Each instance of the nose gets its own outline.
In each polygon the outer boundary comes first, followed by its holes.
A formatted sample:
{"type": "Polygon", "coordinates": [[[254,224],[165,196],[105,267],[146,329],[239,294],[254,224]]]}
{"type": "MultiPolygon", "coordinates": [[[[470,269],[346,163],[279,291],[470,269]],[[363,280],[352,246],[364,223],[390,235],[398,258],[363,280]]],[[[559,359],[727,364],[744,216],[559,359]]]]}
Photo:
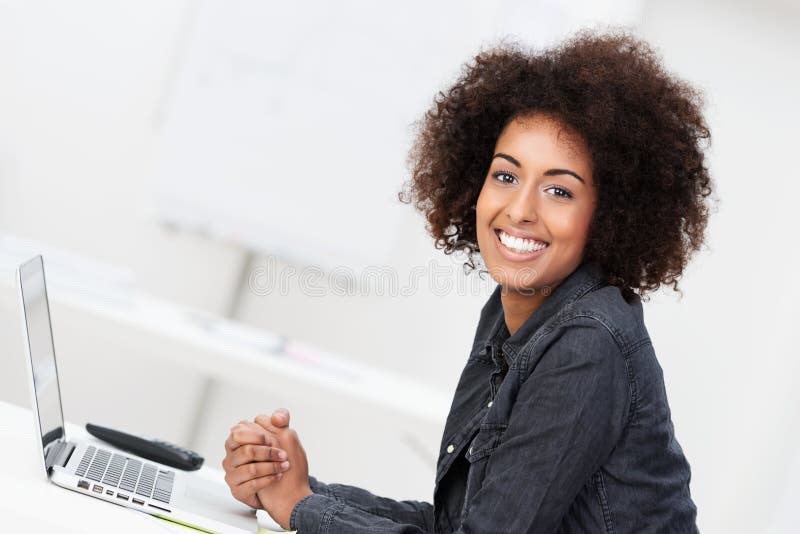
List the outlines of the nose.
{"type": "Polygon", "coordinates": [[[538,220],[535,189],[531,187],[527,188],[522,188],[516,191],[513,198],[509,203],[507,207],[507,215],[511,221],[516,224],[521,224],[527,222],[535,222],[538,220]]]}

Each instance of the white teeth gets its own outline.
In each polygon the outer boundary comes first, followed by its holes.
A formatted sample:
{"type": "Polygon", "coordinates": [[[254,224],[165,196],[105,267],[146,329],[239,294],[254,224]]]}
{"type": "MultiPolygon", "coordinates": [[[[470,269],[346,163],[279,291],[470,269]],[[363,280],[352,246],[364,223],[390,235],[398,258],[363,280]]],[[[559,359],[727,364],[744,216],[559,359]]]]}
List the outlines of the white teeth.
{"type": "Polygon", "coordinates": [[[548,246],[546,243],[538,242],[538,241],[511,236],[502,231],[499,232],[499,237],[502,244],[510,249],[520,253],[527,253],[540,250],[548,246]]]}

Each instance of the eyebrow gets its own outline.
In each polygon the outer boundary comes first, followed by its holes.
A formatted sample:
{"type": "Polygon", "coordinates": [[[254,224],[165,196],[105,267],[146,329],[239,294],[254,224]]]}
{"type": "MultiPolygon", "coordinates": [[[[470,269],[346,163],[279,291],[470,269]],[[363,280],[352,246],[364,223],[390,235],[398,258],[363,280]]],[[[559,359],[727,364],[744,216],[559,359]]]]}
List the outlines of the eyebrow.
{"type": "MultiPolygon", "coordinates": [[[[573,176],[586,186],[586,182],[579,175],[569,170],[563,169],[550,169],[542,173],[546,176],[549,176],[565,174],[573,176]]],[[[507,154],[503,153],[496,153],[492,159],[498,158],[502,158],[508,161],[520,169],[522,166],[518,160],[511,156],[507,154]]]]}

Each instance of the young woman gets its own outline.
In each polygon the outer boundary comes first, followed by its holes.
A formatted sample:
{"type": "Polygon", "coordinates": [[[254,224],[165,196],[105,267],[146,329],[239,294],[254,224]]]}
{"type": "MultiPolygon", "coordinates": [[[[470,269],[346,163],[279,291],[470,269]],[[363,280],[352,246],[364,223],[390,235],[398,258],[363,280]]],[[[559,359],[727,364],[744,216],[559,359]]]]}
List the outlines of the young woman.
{"type": "Polygon", "coordinates": [[[641,297],[665,284],[674,288],[690,257],[703,243],[711,184],[702,149],[709,136],[698,91],[664,71],[651,47],[624,31],[599,34],[584,30],[554,49],[535,54],[507,45],[478,54],[447,93],[441,93],[423,119],[411,154],[412,179],[401,197],[423,211],[439,249],[467,252],[469,268],[481,261],[498,286],[482,310],[473,345],[454,396],[440,448],[433,503],[390,500],[355,487],[323,483],[309,476],[305,454],[284,410],[234,426],[226,443],[225,475],[234,497],[254,507],[266,509],[281,525],[303,533],[358,533],[695,532],[696,509],[689,492],[690,468],[674,435],[662,374],[643,320],[641,297]]]}

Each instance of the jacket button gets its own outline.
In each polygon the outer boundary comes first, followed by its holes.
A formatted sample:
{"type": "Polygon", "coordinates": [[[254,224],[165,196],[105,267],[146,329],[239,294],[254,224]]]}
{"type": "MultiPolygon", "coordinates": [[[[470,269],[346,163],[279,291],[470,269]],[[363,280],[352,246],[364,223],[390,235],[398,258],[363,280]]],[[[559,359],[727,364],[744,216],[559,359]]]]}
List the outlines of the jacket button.
{"type": "Polygon", "coordinates": [[[453,453],[454,449],[454,447],[451,443],[449,446],[448,444],[447,450],[446,448],[448,454],[449,454],[453,453]]]}
{"type": "Polygon", "coordinates": [[[471,455],[473,451],[473,449],[471,446],[469,449],[469,454],[471,455]]]}
{"type": "Polygon", "coordinates": [[[493,404],[493,401],[490,401],[487,406],[488,407],[490,408],[493,404]]]}

